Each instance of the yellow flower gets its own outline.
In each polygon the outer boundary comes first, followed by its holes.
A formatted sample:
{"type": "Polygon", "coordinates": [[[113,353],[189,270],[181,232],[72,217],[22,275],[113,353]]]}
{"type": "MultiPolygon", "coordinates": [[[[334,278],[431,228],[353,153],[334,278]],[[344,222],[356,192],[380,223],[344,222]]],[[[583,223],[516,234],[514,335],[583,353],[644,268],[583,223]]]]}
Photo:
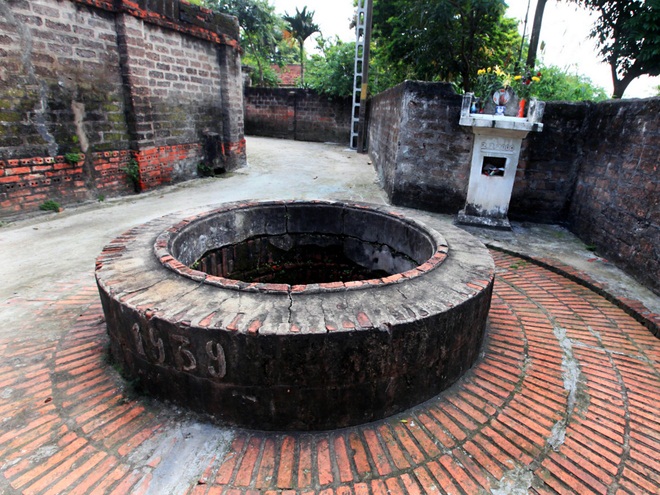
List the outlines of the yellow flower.
{"type": "Polygon", "coordinates": [[[482,75],[486,73],[486,70],[484,69],[479,69],[477,73],[478,75],[482,75]]]}
{"type": "Polygon", "coordinates": [[[516,75],[515,77],[514,75],[514,80],[517,81],[521,80],[522,78],[522,76],[520,75],[516,75]]]}
{"type": "Polygon", "coordinates": [[[540,77],[534,76],[532,77],[532,81],[537,82],[539,82],[541,80],[540,77]]]}

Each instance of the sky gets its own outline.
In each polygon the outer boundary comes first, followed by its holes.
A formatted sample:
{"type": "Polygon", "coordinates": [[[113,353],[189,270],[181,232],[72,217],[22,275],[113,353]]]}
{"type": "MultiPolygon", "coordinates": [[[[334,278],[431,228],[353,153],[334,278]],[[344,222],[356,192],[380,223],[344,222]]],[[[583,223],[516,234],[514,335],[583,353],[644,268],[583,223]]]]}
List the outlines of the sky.
{"type": "MultiPolygon", "coordinates": [[[[559,3],[555,0],[548,0],[545,10],[541,38],[545,43],[545,49],[541,56],[545,65],[555,65],[589,77],[595,84],[604,88],[609,95],[612,91],[612,85],[609,65],[600,62],[594,40],[587,38],[595,17],[587,11],[566,2],[559,3]]],[[[300,10],[304,7],[315,12],[314,19],[325,37],[337,36],[344,41],[353,41],[355,37],[354,31],[350,29],[349,25],[354,13],[353,0],[269,0],[279,14],[295,14],[296,8],[300,10]]],[[[640,77],[632,82],[626,91],[624,98],[640,98],[653,96],[658,92],[654,89],[660,84],[660,78],[640,77]]],[[[529,0],[506,0],[509,7],[507,16],[519,19],[521,34],[529,0]]],[[[537,0],[530,0],[527,36],[529,36],[537,0]]]]}

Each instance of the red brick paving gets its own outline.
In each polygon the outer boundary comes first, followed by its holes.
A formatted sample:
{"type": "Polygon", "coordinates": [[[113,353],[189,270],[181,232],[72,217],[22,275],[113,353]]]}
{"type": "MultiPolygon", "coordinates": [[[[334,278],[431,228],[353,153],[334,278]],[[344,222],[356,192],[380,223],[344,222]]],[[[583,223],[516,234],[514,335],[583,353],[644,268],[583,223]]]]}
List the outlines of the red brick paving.
{"type": "MultiPolygon", "coordinates": [[[[568,278],[508,254],[493,252],[498,268],[488,336],[483,358],[457,385],[427,403],[382,422],[337,431],[278,434],[210,426],[209,438],[218,448],[197,458],[201,462],[178,467],[189,477],[178,480],[176,493],[200,495],[298,494],[353,495],[444,493],[532,493],[625,494],[660,493],[660,339],[606,298],[568,278]]],[[[106,337],[96,290],[85,282],[54,285],[39,301],[9,301],[25,308],[26,317],[13,338],[0,340],[0,493],[50,494],[67,493],[135,494],[155,490],[163,471],[172,477],[171,464],[185,447],[186,439],[175,436],[180,425],[191,421],[189,414],[132,394],[105,358],[106,337]]],[[[658,315],[642,315],[656,322],[658,315]]]]}

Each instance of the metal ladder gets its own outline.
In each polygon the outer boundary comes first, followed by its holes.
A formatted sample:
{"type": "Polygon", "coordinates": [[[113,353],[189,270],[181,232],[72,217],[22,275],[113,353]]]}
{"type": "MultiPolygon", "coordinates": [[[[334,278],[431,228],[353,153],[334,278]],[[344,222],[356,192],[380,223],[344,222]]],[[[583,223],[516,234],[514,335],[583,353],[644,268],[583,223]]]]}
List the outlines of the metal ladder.
{"type": "Polygon", "coordinates": [[[351,118],[351,126],[350,147],[361,153],[365,152],[365,130],[364,128],[366,108],[368,73],[369,51],[371,32],[372,0],[358,0],[356,26],[356,42],[352,113],[351,118]]]}

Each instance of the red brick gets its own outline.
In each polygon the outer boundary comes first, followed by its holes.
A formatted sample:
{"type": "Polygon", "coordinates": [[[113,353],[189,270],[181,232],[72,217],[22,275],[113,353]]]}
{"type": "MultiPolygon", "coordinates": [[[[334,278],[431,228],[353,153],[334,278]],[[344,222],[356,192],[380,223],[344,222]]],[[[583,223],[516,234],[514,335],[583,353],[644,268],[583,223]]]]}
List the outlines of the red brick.
{"type": "Polygon", "coordinates": [[[278,474],[277,479],[277,488],[293,488],[293,481],[294,459],[296,446],[294,438],[290,436],[286,436],[283,441],[280,449],[278,474]]]}
{"type": "Polygon", "coordinates": [[[40,479],[45,479],[40,477],[61,463],[84,447],[88,442],[82,438],[76,438],[75,435],[71,435],[70,442],[60,446],[63,448],[55,454],[50,456],[47,461],[40,464],[16,479],[12,481],[12,485],[20,488],[32,483],[36,482],[40,479]]]}
{"type": "MultiPolygon", "coordinates": [[[[106,473],[116,466],[116,459],[107,456],[104,461],[97,465],[94,465],[93,471],[87,475],[84,479],[79,482],[73,487],[70,488],[69,495],[83,495],[89,493],[92,486],[93,486],[101,479],[105,477],[106,473]]],[[[91,460],[86,463],[91,463],[91,460]]]]}
{"type": "MultiPolygon", "coordinates": [[[[423,462],[426,457],[417,446],[407,427],[403,423],[399,423],[392,426],[392,428],[396,437],[401,443],[404,449],[414,462],[418,464],[423,462]]],[[[407,420],[405,424],[406,425],[411,421],[407,420]]]]}
{"type": "Polygon", "coordinates": [[[273,484],[273,480],[276,460],[275,449],[275,441],[269,438],[264,441],[264,445],[260,464],[256,476],[255,487],[259,489],[271,487],[273,484]]]}
{"type": "Polygon", "coordinates": [[[353,480],[353,475],[347,450],[345,441],[342,436],[338,436],[334,439],[333,446],[334,446],[335,458],[339,472],[339,476],[342,483],[347,483],[353,480]]]}
{"type": "Polygon", "coordinates": [[[311,440],[308,438],[304,438],[300,440],[299,464],[298,469],[298,488],[304,488],[310,486],[312,481],[313,474],[311,440]]]}
{"type": "Polygon", "coordinates": [[[241,461],[236,474],[235,482],[236,486],[246,487],[250,485],[253,478],[253,474],[255,467],[261,448],[261,440],[256,437],[252,437],[249,441],[246,450],[241,459],[241,461]]]}
{"type": "Polygon", "coordinates": [[[399,445],[389,429],[388,425],[384,424],[378,428],[378,432],[383,441],[391,459],[398,470],[402,470],[411,466],[399,445]]]}
{"type": "Polygon", "coordinates": [[[449,476],[445,470],[437,460],[432,462],[428,463],[427,467],[442,488],[446,493],[455,494],[460,493],[460,489],[449,476]]]}
{"type": "Polygon", "coordinates": [[[466,433],[451,419],[441,410],[437,407],[430,407],[428,411],[442,426],[446,431],[450,432],[452,436],[456,439],[460,441],[464,440],[466,437],[466,433]]]}
{"type": "Polygon", "coordinates": [[[379,475],[384,476],[389,474],[393,471],[386,456],[386,455],[381,446],[375,431],[370,429],[364,429],[363,434],[368,446],[369,451],[374,462],[379,475]]]}
{"type": "Polygon", "coordinates": [[[244,448],[246,444],[246,438],[242,436],[237,436],[233,441],[231,447],[227,453],[217,473],[215,482],[222,485],[227,484],[232,479],[232,475],[236,466],[242,458],[244,448]]]}
{"type": "MultiPolygon", "coordinates": [[[[450,475],[455,482],[459,485],[468,493],[476,493],[479,491],[479,487],[475,483],[470,477],[464,466],[458,464],[453,456],[445,455],[440,460],[440,462],[450,475]]],[[[464,456],[463,459],[467,459],[464,456]]]]}
{"type": "Polygon", "coordinates": [[[360,476],[364,476],[372,471],[371,467],[369,463],[365,445],[359,436],[355,432],[349,433],[349,444],[353,454],[353,461],[355,464],[357,472],[360,476]]]}
{"type": "Polygon", "coordinates": [[[329,443],[327,439],[321,439],[317,445],[317,463],[318,481],[321,486],[327,485],[334,482],[332,463],[330,453],[329,443]]]}

